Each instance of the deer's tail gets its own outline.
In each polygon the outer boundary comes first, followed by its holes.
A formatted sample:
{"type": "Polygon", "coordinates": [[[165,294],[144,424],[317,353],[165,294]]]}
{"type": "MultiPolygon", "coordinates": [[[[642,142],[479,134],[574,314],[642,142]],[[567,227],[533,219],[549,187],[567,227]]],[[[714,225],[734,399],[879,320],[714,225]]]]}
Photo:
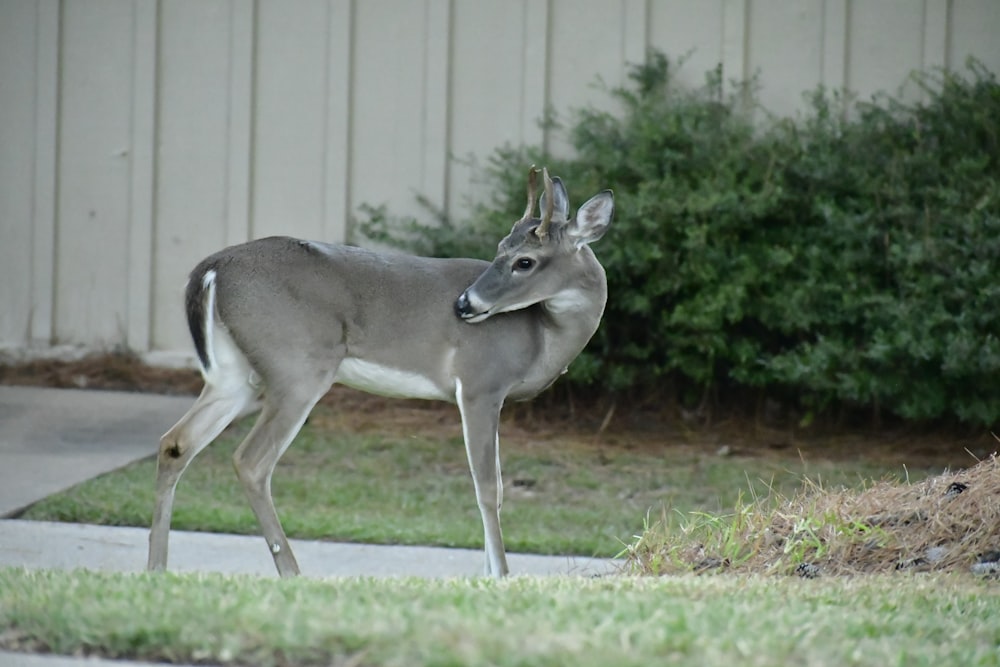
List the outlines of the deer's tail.
{"type": "Polygon", "coordinates": [[[212,336],[214,327],[216,283],[216,270],[210,266],[199,266],[192,273],[186,286],[186,311],[188,326],[202,370],[206,374],[215,366],[212,347],[212,336]]]}

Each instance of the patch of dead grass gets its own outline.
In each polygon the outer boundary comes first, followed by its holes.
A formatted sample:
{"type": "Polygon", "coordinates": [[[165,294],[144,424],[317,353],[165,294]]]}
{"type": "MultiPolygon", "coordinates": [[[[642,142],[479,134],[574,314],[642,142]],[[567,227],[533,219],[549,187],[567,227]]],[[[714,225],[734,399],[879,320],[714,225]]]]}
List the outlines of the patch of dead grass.
{"type": "Polygon", "coordinates": [[[738,504],[733,514],[714,516],[700,513],[685,518],[677,529],[664,520],[652,526],[627,550],[631,568],[639,573],[658,574],[682,571],[735,571],[749,573],[794,573],[807,578],[824,575],[880,574],[893,572],[974,570],[996,573],[1000,559],[1000,463],[995,454],[969,468],[930,477],[918,483],[879,481],[861,489],[825,489],[813,484],[791,497],[769,497],[738,504]]]}

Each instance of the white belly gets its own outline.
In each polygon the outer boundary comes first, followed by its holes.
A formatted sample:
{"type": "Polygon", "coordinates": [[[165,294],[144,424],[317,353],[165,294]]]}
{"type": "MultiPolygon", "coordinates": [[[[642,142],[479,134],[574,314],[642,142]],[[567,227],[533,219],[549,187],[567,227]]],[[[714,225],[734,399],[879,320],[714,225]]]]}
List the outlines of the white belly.
{"type": "Polygon", "coordinates": [[[355,358],[347,358],[341,363],[334,381],[370,393],[391,397],[452,400],[454,397],[432,380],[419,374],[394,368],[355,358]]]}

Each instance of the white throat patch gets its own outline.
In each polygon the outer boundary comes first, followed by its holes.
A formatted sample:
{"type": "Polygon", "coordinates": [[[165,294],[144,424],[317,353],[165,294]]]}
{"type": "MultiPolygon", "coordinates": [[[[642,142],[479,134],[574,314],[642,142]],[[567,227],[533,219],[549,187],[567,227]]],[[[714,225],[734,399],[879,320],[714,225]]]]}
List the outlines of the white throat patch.
{"type": "Polygon", "coordinates": [[[550,312],[558,314],[563,312],[584,310],[591,302],[591,300],[585,291],[574,287],[562,291],[545,301],[545,306],[550,312]]]}

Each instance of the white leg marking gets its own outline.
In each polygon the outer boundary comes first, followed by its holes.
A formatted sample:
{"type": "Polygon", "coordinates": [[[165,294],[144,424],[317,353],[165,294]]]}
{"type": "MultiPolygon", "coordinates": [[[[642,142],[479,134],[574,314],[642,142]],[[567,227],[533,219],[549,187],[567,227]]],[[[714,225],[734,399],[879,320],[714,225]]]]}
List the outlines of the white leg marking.
{"type": "MultiPolygon", "coordinates": [[[[460,379],[456,378],[455,383],[456,388],[455,392],[456,402],[459,408],[462,425],[463,439],[470,465],[472,465],[472,460],[470,446],[470,441],[467,422],[463,402],[463,397],[462,384],[460,379]]],[[[474,473],[472,476],[477,499],[478,503],[479,491],[479,485],[474,473]]]]}
{"type": "Polygon", "coordinates": [[[497,433],[495,437],[496,464],[497,484],[497,507],[499,512],[503,502],[503,485],[501,472],[499,438],[499,433],[497,433]]]}

